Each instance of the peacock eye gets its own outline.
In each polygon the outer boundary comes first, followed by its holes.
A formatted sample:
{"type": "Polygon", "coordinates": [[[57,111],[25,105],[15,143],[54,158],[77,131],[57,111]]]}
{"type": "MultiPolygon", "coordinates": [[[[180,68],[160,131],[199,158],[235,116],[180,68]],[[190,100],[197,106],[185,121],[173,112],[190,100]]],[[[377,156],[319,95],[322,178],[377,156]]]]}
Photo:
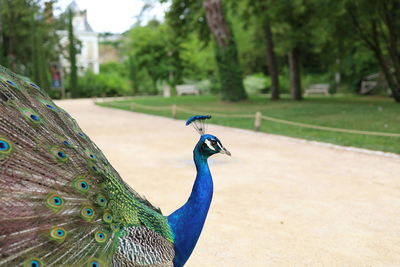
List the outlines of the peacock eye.
{"type": "Polygon", "coordinates": [[[217,144],[218,143],[214,140],[211,140],[211,144],[212,146],[216,146],[217,144]]]}

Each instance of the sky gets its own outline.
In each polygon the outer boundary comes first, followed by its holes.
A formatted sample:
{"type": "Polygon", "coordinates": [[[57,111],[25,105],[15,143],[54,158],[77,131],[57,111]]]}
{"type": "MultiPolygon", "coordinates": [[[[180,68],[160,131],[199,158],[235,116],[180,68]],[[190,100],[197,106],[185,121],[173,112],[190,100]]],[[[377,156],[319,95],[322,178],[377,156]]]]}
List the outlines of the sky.
{"type": "MultiPolygon", "coordinates": [[[[106,32],[121,33],[129,29],[136,21],[135,17],[139,14],[144,4],[145,0],[75,0],[80,10],[86,9],[89,23],[91,25],[95,32],[106,32]]],[[[163,19],[164,13],[168,9],[168,4],[162,4],[157,3],[153,8],[145,13],[143,17],[143,23],[144,23],[151,19],[156,18],[160,20],[163,19]]],[[[55,7],[60,9],[54,13],[58,14],[66,8],[73,0],[59,0],[55,7]]]]}

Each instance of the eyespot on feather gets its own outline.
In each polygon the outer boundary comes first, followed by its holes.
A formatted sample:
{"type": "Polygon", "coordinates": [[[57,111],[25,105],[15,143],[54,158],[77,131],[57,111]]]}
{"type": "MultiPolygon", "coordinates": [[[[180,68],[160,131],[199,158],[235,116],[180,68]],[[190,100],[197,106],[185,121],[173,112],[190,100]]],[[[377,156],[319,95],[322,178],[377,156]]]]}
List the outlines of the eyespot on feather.
{"type": "Polygon", "coordinates": [[[62,143],[67,146],[69,147],[73,147],[73,143],[72,145],[71,141],[65,140],[64,139],[62,143]]]}
{"type": "Polygon", "coordinates": [[[49,101],[46,100],[41,98],[37,98],[37,100],[41,103],[47,108],[54,111],[57,111],[57,109],[54,104],[49,101]]]}
{"type": "Polygon", "coordinates": [[[92,221],[95,217],[95,212],[93,208],[93,207],[87,205],[83,205],[80,212],[81,217],[86,221],[92,221]]]}
{"type": "Polygon", "coordinates": [[[98,166],[94,164],[95,163],[91,161],[89,162],[88,160],[88,166],[91,173],[96,174],[98,173],[100,169],[99,168],[98,166]]]}
{"type": "Polygon", "coordinates": [[[58,144],[53,147],[58,147],[62,150],[65,151],[65,148],[76,148],[76,146],[74,142],[68,136],[56,135],[54,136],[58,139],[58,144]]]}
{"type": "Polygon", "coordinates": [[[107,206],[107,200],[105,196],[101,194],[97,194],[96,197],[96,202],[95,200],[96,204],[97,204],[101,207],[103,207],[103,208],[107,206]]]}
{"type": "Polygon", "coordinates": [[[111,230],[114,232],[118,232],[120,230],[120,226],[118,224],[114,223],[113,222],[110,226],[111,230]]]}
{"type": "Polygon", "coordinates": [[[92,160],[96,160],[96,156],[89,150],[85,150],[85,153],[88,158],[88,159],[92,160]]]}
{"type": "Polygon", "coordinates": [[[69,158],[68,156],[61,148],[57,147],[53,146],[55,147],[51,147],[50,150],[51,154],[53,155],[56,160],[62,163],[65,163],[69,158]]]}
{"type": "Polygon", "coordinates": [[[44,265],[43,261],[42,261],[38,258],[34,257],[36,258],[30,258],[24,261],[23,266],[24,267],[43,267],[44,265]]]}
{"type": "Polygon", "coordinates": [[[59,212],[57,211],[61,210],[64,205],[64,200],[59,194],[55,193],[50,193],[52,194],[49,194],[46,200],[46,202],[47,206],[53,210],[55,212],[59,212]]]}
{"type": "Polygon", "coordinates": [[[86,133],[85,135],[80,129],[74,129],[77,135],[82,138],[87,139],[86,133]]]}
{"type": "Polygon", "coordinates": [[[37,125],[42,123],[43,121],[39,115],[37,113],[30,109],[22,108],[20,110],[24,117],[26,121],[32,125],[37,125]]]}
{"type": "Polygon", "coordinates": [[[63,242],[67,236],[67,231],[62,227],[53,227],[50,231],[50,239],[51,239],[58,242],[63,242]]]}
{"type": "Polygon", "coordinates": [[[46,104],[46,107],[52,110],[53,110],[57,109],[53,106],[49,104],[46,104]]]}
{"type": "Polygon", "coordinates": [[[72,186],[79,192],[85,194],[90,190],[89,180],[85,178],[82,176],[77,176],[72,182],[72,186]]]}
{"type": "Polygon", "coordinates": [[[36,89],[40,89],[39,90],[41,89],[39,86],[32,82],[28,83],[31,84],[29,85],[36,89]]]}
{"type": "Polygon", "coordinates": [[[102,218],[104,220],[102,221],[108,224],[112,223],[112,219],[113,219],[111,212],[107,211],[105,211],[102,218]]]}
{"type": "Polygon", "coordinates": [[[0,136],[0,159],[12,153],[13,151],[13,146],[12,142],[7,139],[0,136]]]}
{"type": "Polygon", "coordinates": [[[99,243],[105,243],[107,240],[108,236],[106,232],[102,231],[97,231],[96,233],[95,231],[94,238],[95,236],[95,241],[99,243]]]}
{"type": "Polygon", "coordinates": [[[7,78],[3,76],[0,76],[0,80],[7,86],[18,89],[20,89],[20,88],[15,82],[10,79],[7,78]]]}
{"type": "Polygon", "coordinates": [[[19,88],[18,87],[14,82],[10,80],[6,80],[6,83],[10,85],[15,88],[19,88]]]}
{"type": "Polygon", "coordinates": [[[105,267],[106,265],[100,260],[96,258],[90,258],[84,266],[87,267],[105,267]]]}
{"type": "Polygon", "coordinates": [[[74,126],[73,127],[74,132],[78,135],[78,137],[85,139],[88,139],[87,135],[81,130],[76,122],[76,120],[71,117],[68,113],[64,111],[66,116],[70,117],[73,122],[74,126]]]}

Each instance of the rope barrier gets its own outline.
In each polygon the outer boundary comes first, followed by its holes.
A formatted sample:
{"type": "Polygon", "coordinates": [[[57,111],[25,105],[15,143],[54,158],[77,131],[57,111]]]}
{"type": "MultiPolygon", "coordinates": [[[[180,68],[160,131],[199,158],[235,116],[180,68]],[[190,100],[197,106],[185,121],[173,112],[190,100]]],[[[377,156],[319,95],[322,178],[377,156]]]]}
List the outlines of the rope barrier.
{"type": "Polygon", "coordinates": [[[171,110],[171,107],[169,106],[162,107],[158,106],[143,105],[141,104],[133,103],[133,107],[138,107],[146,109],[159,110],[171,110]]]}
{"type": "Polygon", "coordinates": [[[309,128],[320,130],[332,131],[339,132],[356,134],[369,135],[379,136],[392,137],[400,137],[400,134],[392,133],[377,132],[369,131],[355,130],[339,128],[330,127],[314,125],[296,122],[279,119],[267,116],[262,116],[262,119],[265,120],[273,121],[279,123],[296,126],[300,127],[309,128]]]}
{"type": "MultiPolygon", "coordinates": [[[[377,136],[390,137],[400,137],[400,134],[396,133],[390,133],[370,131],[355,130],[349,129],[331,127],[315,125],[305,123],[290,121],[262,115],[261,112],[257,112],[255,115],[247,114],[229,114],[217,113],[213,112],[212,115],[217,117],[234,118],[251,118],[255,119],[255,129],[258,131],[261,127],[261,120],[272,121],[278,123],[300,127],[328,131],[346,133],[356,134],[377,136]]],[[[132,110],[137,107],[145,109],[149,109],[162,111],[167,110],[171,110],[173,118],[176,118],[176,110],[186,113],[191,114],[201,114],[205,112],[203,111],[193,110],[180,107],[176,106],[176,105],[160,107],[159,106],[141,105],[143,104],[132,103],[131,108],[132,110]]]]}

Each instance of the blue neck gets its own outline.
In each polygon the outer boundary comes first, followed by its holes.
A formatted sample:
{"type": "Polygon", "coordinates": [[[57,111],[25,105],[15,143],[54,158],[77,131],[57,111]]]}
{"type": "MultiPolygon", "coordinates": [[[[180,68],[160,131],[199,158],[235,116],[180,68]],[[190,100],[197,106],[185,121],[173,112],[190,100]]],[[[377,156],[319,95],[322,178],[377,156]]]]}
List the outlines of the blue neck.
{"type": "Polygon", "coordinates": [[[168,221],[174,234],[174,246],[175,250],[174,267],[179,267],[183,266],[191,254],[196,244],[201,232],[211,203],[213,192],[213,183],[207,160],[208,156],[200,154],[199,149],[199,145],[197,145],[194,150],[194,159],[197,171],[196,179],[190,196],[187,202],[180,208],[168,216],[168,221]]]}

